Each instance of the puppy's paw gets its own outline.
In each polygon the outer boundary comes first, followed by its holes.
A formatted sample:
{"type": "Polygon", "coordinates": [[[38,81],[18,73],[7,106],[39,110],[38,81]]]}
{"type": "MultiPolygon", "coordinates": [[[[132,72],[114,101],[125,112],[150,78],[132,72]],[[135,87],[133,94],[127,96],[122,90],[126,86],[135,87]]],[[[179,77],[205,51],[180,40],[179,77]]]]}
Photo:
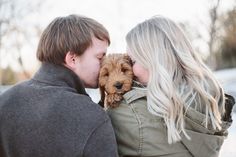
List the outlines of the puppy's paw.
{"type": "Polygon", "coordinates": [[[118,107],[119,103],[123,98],[122,95],[116,94],[109,94],[111,95],[107,95],[107,104],[108,106],[113,108],[118,107]]]}

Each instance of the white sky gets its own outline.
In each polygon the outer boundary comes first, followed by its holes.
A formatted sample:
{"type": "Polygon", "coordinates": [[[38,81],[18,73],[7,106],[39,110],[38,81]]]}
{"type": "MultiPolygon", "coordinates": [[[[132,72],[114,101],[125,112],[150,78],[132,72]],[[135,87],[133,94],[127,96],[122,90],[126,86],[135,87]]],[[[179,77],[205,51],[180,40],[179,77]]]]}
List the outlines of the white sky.
{"type": "Polygon", "coordinates": [[[207,0],[96,0],[70,0],[64,1],[52,0],[48,0],[48,5],[50,9],[50,14],[43,18],[41,21],[45,21],[45,23],[49,23],[54,17],[59,16],[64,16],[70,14],[81,14],[95,19],[102,23],[110,32],[112,42],[109,50],[113,52],[121,52],[125,51],[125,34],[134,26],[138,23],[142,21],[155,15],[162,15],[171,18],[176,21],[188,21],[195,22],[200,20],[196,18],[206,18],[203,16],[206,12],[207,4],[204,2],[207,0]]]}
{"type": "MultiPolygon", "coordinates": [[[[138,23],[142,21],[155,15],[162,15],[170,18],[178,22],[188,21],[189,22],[197,27],[201,27],[200,21],[205,23],[207,25],[208,21],[207,17],[207,13],[209,6],[209,0],[65,0],[67,1],[59,0],[48,0],[47,4],[50,10],[50,14],[46,13],[46,17],[47,18],[43,17],[42,21],[45,20],[45,23],[50,23],[48,22],[57,16],[64,16],[70,14],[81,14],[95,19],[102,23],[109,30],[111,37],[112,43],[109,50],[116,52],[121,52],[125,51],[125,34],[134,26],[138,23]]],[[[228,8],[231,4],[231,0],[222,0],[222,4],[223,8],[228,8]]]]}
{"type": "MultiPolygon", "coordinates": [[[[40,13],[36,14],[29,15],[26,19],[33,23],[39,23],[43,29],[56,17],[61,16],[65,16],[71,14],[79,14],[87,16],[95,19],[104,25],[108,30],[110,34],[111,40],[111,44],[108,50],[109,53],[117,52],[125,52],[126,48],[125,41],[125,36],[128,31],[138,23],[155,15],[162,15],[170,18],[177,22],[183,22],[187,21],[199,31],[204,31],[204,27],[209,23],[208,20],[207,12],[209,8],[209,0],[44,0],[42,6],[40,13]]],[[[34,44],[30,47],[26,45],[24,51],[23,55],[25,59],[25,66],[30,68],[34,67],[36,60],[35,53],[37,46],[38,42],[37,38],[31,40],[34,44]]],[[[222,9],[230,8],[232,4],[233,0],[222,0],[222,9]]],[[[203,44],[201,49],[206,50],[203,44]]]]}

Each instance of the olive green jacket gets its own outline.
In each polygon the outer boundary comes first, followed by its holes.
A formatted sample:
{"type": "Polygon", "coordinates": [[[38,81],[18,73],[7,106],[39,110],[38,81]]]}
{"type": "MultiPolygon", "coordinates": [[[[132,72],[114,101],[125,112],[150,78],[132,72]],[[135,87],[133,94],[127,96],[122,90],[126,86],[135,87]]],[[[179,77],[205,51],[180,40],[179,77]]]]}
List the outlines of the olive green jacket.
{"type": "Polygon", "coordinates": [[[118,145],[119,156],[127,156],[160,157],[217,157],[224,140],[227,136],[228,132],[227,131],[228,127],[231,125],[232,121],[230,114],[234,103],[234,99],[230,96],[229,100],[227,99],[226,103],[229,107],[226,106],[226,108],[228,115],[222,117],[223,121],[222,126],[222,130],[219,132],[217,132],[213,129],[209,128],[205,128],[203,122],[205,118],[203,114],[189,107],[185,116],[185,122],[186,130],[187,134],[191,137],[191,140],[186,139],[186,137],[182,134],[182,140],[174,144],[168,144],[166,127],[163,119],[157,116],[151,114],[147,109],[146,93],[145,90],[136,88],[128,92],[124,95],[124,99],[121,103],[118,108],[109,108],[107,111],[111,119],[115,132],[118,145]]]}

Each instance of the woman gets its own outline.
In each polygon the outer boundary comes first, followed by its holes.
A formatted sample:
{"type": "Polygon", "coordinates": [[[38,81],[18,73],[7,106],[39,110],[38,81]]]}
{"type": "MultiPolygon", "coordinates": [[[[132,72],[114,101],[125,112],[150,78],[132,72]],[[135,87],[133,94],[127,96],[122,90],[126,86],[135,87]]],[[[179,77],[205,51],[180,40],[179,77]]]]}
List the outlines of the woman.
{"type": "Polygon", "coordinates": [[[211,72],[198,56],[181,29],[171,20],[163,17],[157,16],[143,22],[134,27],[126,36],[128,54],[131,58],[133,62],[133,71],[136,77],[136,82],[132,90],[124,95],[124,99],[119,107],[108,110],[115,131],[118,144],[119,154],[122,156],[145,156],[186,157],[197,156],[201,157],[218,156],[222,144],[227,134],[227,129],[231,124],[232,120],[230,114],[235,100],[229,95],[225,95],[223,89],[211,72]]]}

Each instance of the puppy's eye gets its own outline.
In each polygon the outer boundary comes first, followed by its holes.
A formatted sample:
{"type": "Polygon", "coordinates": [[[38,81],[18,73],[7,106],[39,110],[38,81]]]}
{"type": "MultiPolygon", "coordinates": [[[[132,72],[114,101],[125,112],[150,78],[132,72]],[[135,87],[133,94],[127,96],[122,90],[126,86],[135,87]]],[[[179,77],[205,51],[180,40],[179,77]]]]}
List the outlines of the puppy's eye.
{"type": "Polygon", "coordinates": [[[107,68],[102,67],[100,72],[100,76],[105,77],[107,77],[109,74],[108,70],[107,69],[107,68]]]}
{"type": "Polygon", "coordinates": [[[109,73],[106,73],[102,76],[107,77],[109,76],[109,73]]]}
{"type": "Polygon", "coordinates": [[[122,68],[121,70],[124,74],[128,69],[127,68],[122,68]]]}

